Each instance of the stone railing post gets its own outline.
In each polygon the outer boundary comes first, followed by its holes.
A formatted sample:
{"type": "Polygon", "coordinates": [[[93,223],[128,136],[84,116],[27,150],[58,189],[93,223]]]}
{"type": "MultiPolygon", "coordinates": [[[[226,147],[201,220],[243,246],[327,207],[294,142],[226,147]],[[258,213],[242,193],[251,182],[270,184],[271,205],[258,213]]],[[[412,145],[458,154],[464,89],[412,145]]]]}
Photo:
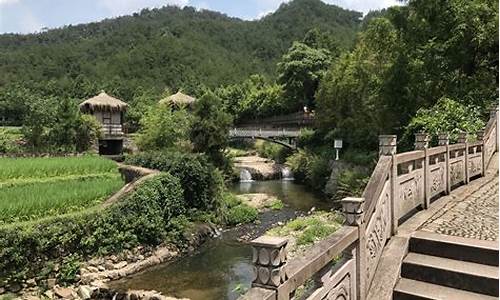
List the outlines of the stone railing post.
{"type": "Polygon", "coordinates": [[[484,176],[487,165],[486,159],[487,160],[488,159],[485,154],[486,154],[486,144],[484,139],[485,137],[485,131],[483,130],[479,130],[476,134],[476,136],[477,140],[482,142],[482,156],[481,154],[482,160],[482,169],[481,176],[484,176]]]}
{"type": "Polygon", "coordinates": [[[250,242],[253,252],[252,261],[254,265],[253,270],[253,277],[252,286],[275,290],[279,286],[286,281],[286,270],[285,270],[287,259],[287,252],[286,248],[288,241],[288,239],[278,237],[262,236],[250,242]]]}
{"type": "Polygon", "coordinates": [[[391,229],[393,236],[397,233],[398,224],[397,219],[397,209],[395,201],[396,189],[397,167],[395,156],[397,152],[397,135],[379,135],[379,156],[386,155],[392,156],[391,171],[391,218],[392,222],[391,229]]]}
{"type": "Polygon", "coordinates": [[[426,209],[428,208],[430,204],[429,179],[430,177],[428,173],[429,167],[429,161],[427,153],[427,149],[429,145],[429,135],[424,132],[419,132],[415,134],[415,150],[423,150],[425,155],[424,156],[423,166],[424,170],[424,201],[423,208],[426,209]]]}
{"type": "Polygon", "coordinates": [[[366,233],[366,225],[363,221],[364,217],[364,205],[365,201],[364,198],[353,198],[349,197],[341,200],[343,213],[345,216],[347,225],[352,226],[358,226],[358,236],[359,236],[355,251],[356,265],[356,280],[357,300],[365,300],[367,290],[366,275],[367,270],[366,233]]]}
{"type": "Polygon", "coordinates": [[[495,121],[495,151],[498,151],[499,149],[499,128],[498,111],[498,107],[495,108],[490,110],[490,119],[494,119],[495,121]]]}
{"type": "Polygon", "coordinates": [[[397,136],[395,135],[380,135],[379,138],[379,156],[386,155],[391,155],[396,154],[397,150],[397,136]]]}
{"type": "Polygon", "coordinates": [[[468,184],[469,182],[469,170],[468,166],[469,154],[469,150],[468,141],[467,132],[460,132],[458,135],[458,137],[457,142],[460,144],[465,144],[465,151],[464,155],[465,157],[465,183],[468,184]]]}
{"type": "Polygon", "coordinates": [[[450,162],[449,141],[449,134],[447,133],[438,133],[438,145],[440,146],[444,146],[446,147],[445,160],[446,183],[446,192],[448,195],[451,191],[450,174],[450,162]]]}
{"type": "Polygon", "coordinates": [[[427,148],[428,148],[429,142],[429,136],[427,133],[423,132],[420,132],[415,134],[415,150],[423,150],[427,148]]]}

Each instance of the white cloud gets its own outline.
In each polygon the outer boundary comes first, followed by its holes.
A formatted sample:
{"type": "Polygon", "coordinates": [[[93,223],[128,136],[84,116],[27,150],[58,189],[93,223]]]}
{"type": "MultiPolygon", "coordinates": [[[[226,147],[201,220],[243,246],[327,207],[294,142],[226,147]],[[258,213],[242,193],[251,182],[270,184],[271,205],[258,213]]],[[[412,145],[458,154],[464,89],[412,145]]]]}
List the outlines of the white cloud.
{"type": "Polygon", "coordinates": [[[19,1],[20,0],[0,0],[0,6],[3,5],[13,4],[19,1]]]}
{"type": "Polygon", "coordinates": [[[189,0],[99,0],[98,2],[101,7],[108,10],[111,14],[111,16],[117,16],[129,14],[140,10],[144,8],[148,8],[159,7],[169,5],[176,5],[182,7],[188,4],[189,0]]]}

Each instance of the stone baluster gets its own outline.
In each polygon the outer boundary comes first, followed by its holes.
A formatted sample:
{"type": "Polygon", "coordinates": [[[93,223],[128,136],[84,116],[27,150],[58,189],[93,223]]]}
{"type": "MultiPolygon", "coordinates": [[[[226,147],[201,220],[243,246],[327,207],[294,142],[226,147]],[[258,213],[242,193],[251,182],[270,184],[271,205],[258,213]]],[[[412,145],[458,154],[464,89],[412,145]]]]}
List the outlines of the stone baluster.
{"type": "MultiPolygon", "coordinates": [[[[496,107],[490,110],[490,119],[494,119],[495,121],[495,151],[498,151],[499,149],[499,128],[498,111],[498,107],[496,107]]],[[[483,150],[484,152],[484,147],[483,150]]]]}
{"type": "Polygon", "coordinates": [[[391,155],[396,154],[397,150],[397,136],[395,135],[380,135],[379,138],[379,156],[386,155],[391,155]]]}
{"type": "Polygon", "coordinates": [[[486,167],[486,161],[488,158],[486,154],[487,150],[488,152],[487,147],[484,139],[485,137],[485,131],[483,130],[479,130],[476,135],[477,139],[477,140],[482,142],[482,176],[484,176],[486,167]]]}
{"type": "Polygon", "coordinates": [[[439,133],[438,136],[438,145],[440,146],[444,146],[449,145],[449,134],[447,133],[439,133]]]}
{"type": "MultiPolygon", "coordinates": [[[[458,137],[457,142],[461,144],[465,144],[465,154],[464,152],[465,160],[465,183],[467,184],[469,181],[469,170],[468,166],[469,156],[469,152],[468,139],[467,132],[460,132],[458,135],[458,137]]],[[[473,150],[473,155],[476,151],[477,147],[474,147],[473,150]]]]}
{"type": "Polygon", "coordinates": [[[420,132],[415,134],[415,150],[423,150],[429,147],[429,136],[427,133],[423,132],[420,132]]]}
{"type": "Polygon", "coordinates": [[[358,296],[358,299],[365,299],[367,290],[366,281],[367,260],[366,231],[366,225],[364,221],[364,208],[365,198],[355,198],[349,197],[341,200],[342,209],[345,216],[347,225],[352,226],[358,226],[358,242],[354,251],[356,259],[356,288],[358,296]]]}
{"type": "Polygon", "coordinates": [[[446,180],[446,192],[448,195],[451,191],[450,176],[450,161],[449,140],[449,134],[444,132],[440,133],[438,133],[438,145],[440,146],[444,146],[446,147],[445,160],[446,180]]]}
{"type": "Polygon", "coordinates": [[[250,242],[253,252],[253,256],[252,261],[254,265],[253,270],[253,279],[252,286],[270,289],[275,289],[287,280],[285,266],[286,268],[287,256],[287,252],[286,248],[288,241],[288,239],[278,237],[262,236],[250,242]]]}

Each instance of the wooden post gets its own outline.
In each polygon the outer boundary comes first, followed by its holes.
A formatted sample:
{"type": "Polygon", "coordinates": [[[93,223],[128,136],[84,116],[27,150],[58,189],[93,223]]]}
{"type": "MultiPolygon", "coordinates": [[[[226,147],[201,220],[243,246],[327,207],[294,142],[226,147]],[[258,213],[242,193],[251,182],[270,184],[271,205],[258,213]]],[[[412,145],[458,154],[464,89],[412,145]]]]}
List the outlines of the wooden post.
{"type": "Polygon", "coordinates": [[[253,270],[253,278],[252,287],[259,287],[269,289],[275,289],[280,285],[286,281],[286,270],[285,270],[287,259],[287,253],[286,248],[288,241],[287,239],[283,238],[267,236],[262,236],[250,242],[253,252],[252,261],[254,265],[253,270]]]}
{"type": "Polygon", "coordinates": [[[397,199],[396,194],[397,196],[397,164],[396,160],[397,144],[397,135],[380,135],[379,138],[379,155],[388,155],[392,156],[391,171],[390,175],[391,187],[391,232],[393,236],[397,233],[398,223],[398,208],[396,204],[397,199]]]}
{"type": "Polygon", "coordinates": [[[468,144],[467,133],[465,132],[460,132],[458,136],[458,138],[457,142],[460,144],[464,144],[465,148],[465,154],[464,152],[465,160],[465,184],[468,184],[469,182],[469,163],[468,165],[469,157],[469,148],[468,144]]]}
{"type": "Polygon", "coordinates": [[[364,208],[365,198],[353,198],[349,197],[341,200],[342,208],[346,219],[346,223],[351,226],[358,226],[358,242],[355,249],[356,265],[356,280],[357,300],[364,300],[366,296],[367,290],[366,274],[367,270],[367,256],[366,233],[366,225],[363,221],[364,217],[364,208]]]}
{"type": "Polygon", "coordinates": [[[439,133],[438,136],[438,145],[441,146],[445,146],[446,148],[445,158],[446,178],[446,194],[448,194],[451,192],[450,171],[450,163],[449,142],[449,134],[447,133],[439,133]]]}
{"type": "Polygon", "coordinates": [[[485,137],[485,131],[483,130],[481,130],[477,132],[477,140],[482,142],[482,156],[481,154],[482,160],[482,169],[481,176],[483,176],[485,175],[485,171],[487,166],[487,162],[486,161],[487,157],[485,156],[486,148],[486,144],[484,139],[485,137]]]}

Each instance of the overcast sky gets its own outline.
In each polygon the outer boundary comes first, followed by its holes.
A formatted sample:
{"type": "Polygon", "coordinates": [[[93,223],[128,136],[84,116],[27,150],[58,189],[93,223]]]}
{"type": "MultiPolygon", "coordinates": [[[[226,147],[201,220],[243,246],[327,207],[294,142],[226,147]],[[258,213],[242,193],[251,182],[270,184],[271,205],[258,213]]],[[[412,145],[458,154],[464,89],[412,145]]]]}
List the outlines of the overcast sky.
{"type": "MultiPolygon", "coordinates": [[[[59,27],[64,25],[85,23],[128,14],[139,11],[144,8],[160,7],[165,5],[192,6],[202,9],[208,9],[222,12],[228,15],[245,19],[256,19],[277,9],[282,2],[287,0],[0,0],[0,33],[12,32],[17,33],[29,33],[39,31],[44,27],[51,28],[59,27]]],[[[383,8],[397,4],[397,0],[322,0],[325,2],[335,4],[342,7],[366,13],[371,10],[383,8]]]]}

